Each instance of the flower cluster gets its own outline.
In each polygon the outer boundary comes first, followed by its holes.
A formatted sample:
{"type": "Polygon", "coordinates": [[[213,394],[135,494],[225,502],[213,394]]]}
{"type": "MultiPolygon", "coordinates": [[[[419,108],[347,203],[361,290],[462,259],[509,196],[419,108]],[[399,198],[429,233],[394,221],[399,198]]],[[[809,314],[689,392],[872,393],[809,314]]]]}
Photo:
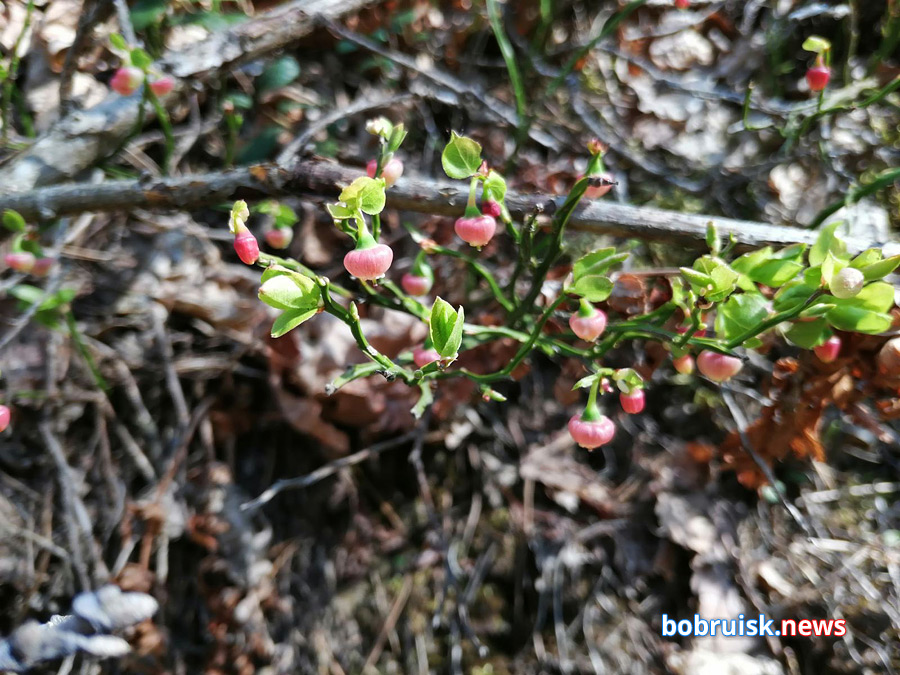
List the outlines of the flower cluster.
{"type": "MultiPolygon", "coordinates": [[[[575,259],[557,297],[541,305],[540,296],[549,271],[563,259],[566,223],[581,199],[600,198],[616,185],[603,163],[604,144],[592,140],[587,168],[549,219],[549,231],[541,234],[534,215],[519,225],[506,207],[506,179],[483,161],[479,143],[453,132],[441,156],[444,171],[453,179],[469,181],[465,211],[453,224],[461,244],[445,248],[407,226],[420,249],[394,283],[389,277],[396,251],[381,241],[381,214],[387,202],[386,190],[403,174],[403,164],[396,154],[407,133],[403,126],[379,117],[366,127],[380,141],[379,155],[367,163],[366,173],[342,189],[337,202],[326,206],[337,227],[353,244],[344,257],[345,271],[359,282],[369,302],[409,313],[428,324],[428,339],[394,360],[375,350],[364,337],[354,293],[314,273],[295,260],[262,254],[245,223],[250,211],[242,201],[232,209],[231,228],[239,258],[265,267],[258,297],[281,313],[272,327],[273,336],[280,336],[323,311],[345,322],[370,363],[353,366],[333,386],[376,373],[418,387],[422,394],[413,412],[420,414],[433,399],[433,388],[441,378],[464,377],[476,382],[485,400],[506,400],[490,385],[511,377],[516,367],[534,351],[580,359],[588,372],[574,387],[590,390],[585,408],[568,420],[568,430],[576,444],[592,450],[615,440],[615,417],[602,398],[617,391],[620,414],[639,415],[646,406],[646,378],[632,368],[605,366],[614,347],[628,340],[658,340],[670,351],[673,370],[685,377],[697,373],[715,386],[726,383],[745,372],[746,352],[761,345],[760,336],[775,331],[795,346],[812,351],[824,365],[841,358],[841,331],[881,334],[892,325],[893,287],[881,280],[900,264],[900,256],[886,258],[875,248],[851,257],[834,224],[824,227],[815,246],[794,245],[778,251],[768,247],[735,256],[712,226],[706,236],[709,252],[668,280],[672,295],[637,316],[622,315],[610,298],[617,284],[611,270],[630,256],[611,247],[591,251],[575,259]],[[506,314],[503,327],[466,323],[464,307],[455,308],[440,297],[428,300],[436,285],[435,268],[428,259],[442,254],[464,261],[484,282],[494,301],[506,314]],[[516,339],[521,346],[509,362],[496,372],[478,373],[454,365],[461,351],[489,339],[516,339]],[[518,263],[504,290],[485,262],[500,254],[499,247],[486,248],[501,234],[510,239],[518,263]],[[570,330],[545,331],[548,322],[566,319],[570,330]],[[519,275],[531,274],[523,293],[519,275]]],[[[897,343],[880,354],[878,367],[886,373],[900,370],[897,343]]],[[[282,248],[285,241],[265,237],[274,248],[282,248]]]]}

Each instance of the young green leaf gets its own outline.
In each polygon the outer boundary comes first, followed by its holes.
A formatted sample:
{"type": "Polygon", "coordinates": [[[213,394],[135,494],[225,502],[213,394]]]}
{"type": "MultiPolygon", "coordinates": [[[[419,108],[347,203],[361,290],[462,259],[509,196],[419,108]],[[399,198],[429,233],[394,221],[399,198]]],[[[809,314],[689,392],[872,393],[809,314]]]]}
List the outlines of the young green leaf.
{"type": "Polygon", "coordinates": [[[626,252],[620,253],[616,253],[616,248],[609,247],[593,251],[583,256],[576,261],[573,267],[573,280],[577,283],[582,277],[602,275],[614,265],[623,262],[630,254],[626,252]]]}
{"type": "Polygon", "coordinates": [[[768,302],[763,296],[756,294],[742,294],[730,296],[719,308],[716,318],[716,331],[726,339],[731,339],[748,331],[759,325],[769,314],[768,302]]]}
{"type": "Polygon", "coordinates": [[[850,331],[869,334],[879,334],[888,330],[892,324],[893,317],[889,314],[872,311],[856,306],[837,306],[826,314],[828,323],[839,330],[850,331]]]}
{"type": "Polygon", "coordinates": [[[894,271],[900,264],[900,255],[889,258],[868,264],[859,269],[863,274],[866,281],[875,281],[883,278],[894,271]]]}
{"type": "Polygon", "coordinates": [[[504,200],[507,190],[506,182],[502,175],[491,169],[483,184],[483,193],[484,197],[500,202],[504,200]]]}
{"type": "Polygon", "coordinates": [[[283,312],[274,322],[271,331],[271,337],[277,338],[282,336],[317,314],[318,310],[316,309],[305,310],[301,309],[291,309],[283,312]]]}
{"type": "Polygon", "coordinates": [[[436,351],[444,358],[455,358],[461,345],[464,321],[464,311],[461,306],[458,311],[453,310],[452,306],[441,298],[437,297],[433,305],[430,316],[430,338],[436,351]]]}
{"type": "Polygon", "coordinates": [[[837,221],[825,227],[821,230],[819,236],[809,252],[809,265],[814,266],[821,265],[830,251],[837,259],[846,259],[846,246],[842,239],[836,234],[837,228],[844,223],[841,221],[837,221]]]}
{"type": "Polygon", "coordinates": [[[365,176],[356,179],[348,186],[342,190],[339,199],[352,211],[359,210],[369,215],[379,214],[384,208],[386,199],[385,190],[385,184],[383,178],[375,179],[365,176]]]}
{"type": "Polygon", "coordinates": [[[831,48],[831,43],[825,38],[818,36],[810,36],[803,42],[802,47],[803,50],[819,54],[824,52],[831,48]]]}
{"type": "Polygon", "coordinates": [[[469,178],[477,172],[481,164],[481,145],[469,138],[463,136],[459,136],[456,132],[452,132],[451,139],[443,150],[441,159],[444,171],[450,178],[461,179],[469,178]]]}
{"type": "Polygon", "coordinates": [[[26,229],[26,222],[22,216],[17,212],[10,209],[8,209],[3,212],[2,221],[4,226],[9,230],[13,232],[24,232],[26,229]]]}
{"type": "Polygon", "coordinates": [[[604,301],[611,295],[614,285],[610,279],[604,276],[596,275],[582,277],[568,288],[568,292],[579,296],[590,302],[600,302],[604,301]]]}
{"type": "Polygon", "coordinates": [[[828,326],[828,322],[823,318],[819,318],[813,321],[800,321],[792,323],[789,329],[784,332],[785,338],[795,345],[805,349],[810,349],[823,343],[832,333],[828,326]]]}
{"type": "Polygon", "coordinates": [[[260,300],[275,308],[285,310],[299,309],[306,310],[314,309],[318,307],[321,295],[320,286],[308,277],[291,271],[272,275],[264,279],[258,294],[260,300]]]}

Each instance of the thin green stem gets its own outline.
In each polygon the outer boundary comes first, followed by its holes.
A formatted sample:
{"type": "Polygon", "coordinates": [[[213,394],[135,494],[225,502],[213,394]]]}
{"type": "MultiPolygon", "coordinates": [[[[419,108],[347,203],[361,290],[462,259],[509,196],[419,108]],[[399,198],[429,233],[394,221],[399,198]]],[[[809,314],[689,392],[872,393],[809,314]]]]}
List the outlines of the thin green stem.
{"type": "Polygon", "coordinates": [[[506,297],[495,278],[487,268],[477,260],[466,254],[455,250],[438,245],[435,245],[431,247],[434,252],[456,258],[464,261],[477,273],[485,279],[494,297],[501,306],[508,312],[512,311],[513,307],[513,303],[506,297]]]}
{"type": "Polygon", "coordinates": [[[757,336],[785,321],[796,318],[800,313],[811,305],[822,295],[822,291],[818,290],[811,295],[804,303],[796,307],[773,315],[760,323],[737,336],[725,344],[725,349],[732,350],[740,346],[748,340],[757,336]]]}
{"type": "Polygon", "coordinates": [[[349,311],[331,297],[331,284],[326,279],[319,277],[317,281],[322,291],[324,310],[344,322],[350,329],[359,349],[366,357],[383,367],[385,377],[392,379],[399,377],[408,384],[414,383],[415,379],[412,373],[398,365],[388,357],[370,345],[364,334],[360,323],[359,316],[355,303],[351,303],[349,311]]]}
{"type": "Polygon", "coordinates": [[[827,218],[845,206],[856,203],[865,197],[884,188],[888,187],[900,179],[900,167],[884,171],[871,183],[849,190],[844,198],[829,205],[820,211],[809,225],[810,228],[815,228],[822,224],[827,218]]]}
{"type": "Polygon", "coordinates": [[[149,85],[146,81],[144,87],[144,95],[153,107],[165,138],[163,161],[162,164],[163,173],[168,174],[170,168],[169,164],[174,153],[175,143],[173,128],[167,111],[149,85]]]}
{"type": "Polygon", "coordinates": [[[2,123],[2,145],[6,146],[9,135],[10,124],[9,113],[20,62],[20,57],[19,53],[22,41],[29,30],[35,5],[35,0],[29,0],[26,9],[26,16],[21,30],[15,41],[11,52],[10,63],[2,89],[2,103],[0,103],[0,123],[2,123]]]}
{"type": "Polygon", "coordinates": [[[583,196],[589,184],[587,177],[578,180],[569,193],[563,205],[554,217],[548,250],[534,274],[531,286],[523,301],[517,305],[510,316],[509,323],[514,326],[523,315],[530,310],[542,287],[549,270],[559,257],[562,250],[562,243],[566,225],[571,215],[583,196]]]}
{"type": "Polygon", "coordinates": [[[527,109],[527,102],[522,78],[516,61],[513,47],[504,30],[501,14],[496,0],[486,0],[488,19],[506,65],[515,98],[517,118],[517,140],[523,138],[522,130],[524,126],[527,109]]]}

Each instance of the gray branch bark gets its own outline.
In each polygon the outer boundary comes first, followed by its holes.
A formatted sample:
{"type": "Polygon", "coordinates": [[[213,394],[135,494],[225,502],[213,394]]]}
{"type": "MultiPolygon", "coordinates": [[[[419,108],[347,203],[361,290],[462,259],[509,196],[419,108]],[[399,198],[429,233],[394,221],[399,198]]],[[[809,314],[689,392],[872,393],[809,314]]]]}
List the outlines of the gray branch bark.
{"type": "MultiPolygon", "coordinates": [[[[239,168],[220,172],[146,181],[113,181],[100,184],[47,187],[20,194],[0,195],[0,212],[6,209],[16,210],[28,220],[45,219],[85,212],[117,211],[137,208],[183,210],[238,198],[282,197],[303,195],[316,200],[331,201],[336,199],[342,187],[363,174],[363,170],[319,159],[299,161],[291,169],[270,164],[239,168]]],[[[609,200],[595,200],[579,208],[571,218],[569,226],[572,230],[628,238],[659,241],[696,248],[704,246],[707,225],[712,222],[723,236],[733,235],[742,249],[815,242],[817,232],[798,228],[710,216],[688,214],[651,208],[616,204],[609,200]]],[[[468,195],[467,186],[417,177],[403,177],[387,193],[387,207],[399,210],[456,217],[463,213],[468,195]]],[[[550,214],[561,201],[562,197],[509,192],[506,198],[511,213],[519,219],[538,209],[550,214]]],[[[887,242],[867,241],[858,236],[849,245],[855,252],[887,242]]]]}
{"type": "MultiPolygon", "coordinates": [[[[73,112],[60,120],[28,149],[0,170],[0,192],[20,192],[70,179],[115,151],[134,130],[138,120],[141,92],[124,97],[112,93],[103,101],[90,109],[73,112]]],[[[163,103],[171,105],[191,81],[202,80],[283,48],[310,33],[320,20],[334,20],[370,4],[374,0],[297,0],[288,5],[226,30],[213,34],[206,40],[165,56],[156,64],[156,68],[177,77],[178,88],[164,98],[163,103]]]]}

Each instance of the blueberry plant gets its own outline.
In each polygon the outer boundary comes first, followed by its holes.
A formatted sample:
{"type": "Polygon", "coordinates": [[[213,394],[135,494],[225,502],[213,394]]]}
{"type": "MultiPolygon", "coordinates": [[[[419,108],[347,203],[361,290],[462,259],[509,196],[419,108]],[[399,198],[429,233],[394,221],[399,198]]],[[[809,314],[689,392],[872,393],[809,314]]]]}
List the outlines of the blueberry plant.
{"type": "Polygon", "coordinates": [[[276,338],[325,311],[344,321],[368,362],[351,367],[331,384],[332,391],[355,379],[377,374],[421,389],[414,413],[419,416],[433,400],[433,388],[447,378],[468,378],[479,386],[485,400],[506,400],[491,385],[511,377],[514,369],[534,352],[581,359],[587,374],[574,385],[588,390],[586,407],[568,422],[571,437],[584,448],[595,448],[612,440],[616,426],[604,412],[606,395],[618,391],[619,404],[627,414],[643,411],[645,382],[634,369],[606,364],[612,348],[628,340],[657,341],[668,346],[675,370],[686,375],[696,369],[713,383],[727,382],[742,370],[748,350],[762,346],[762,336],[773,332],[797,347],[812,350],[826,364],[838,358],[842,344],[836,330],[878,334],[891,328],[895,289],[882,279],[900,265],[900,256],[886,258],[875,248],[851,256],[834,223],[822,229],[815,245],[796,244],[777,251],[769,246],[736,256],[734,240],[725,242],[712,227],[707,234],[708,252],[668,280],[669,296],[638,316],[610,315],[601,307],[616,287],[610,272],[630,255],[608,246],[577,257],[559,293],[542,306],[537,302],[551,268],[566,257],[566,224],[581,200],[602,195],[615,184],[603,165],[603,145],[592,141],[588,166],[551,219],[549,231],[538,231],[535,215],[516,223],[505,206],[506,181],[482,160],[478,142],[454,133],[442,153],[442,166],[450,178],[469,182],[468,203],[454,227],[461,245],[445,248],[409,227],[419,251],[397,286],[389,274],[395,258],[392,248],[379,241],[386,189],[398,179],[404,168],[396,154],[406,134],[403,125],[380,119],[370,122],[367,129],[380,139],[380,154],[369,162],[366,174],[342,189],[337,202],[326,206],[337,228],[347,236],[350,249],[344,256],[344,269],[357,280],[358,291],[321,276],[295,260],[262,253],[246,223],[250,211],[243,201],[234,204],[229,223],[240,260],[263,268],[258,298],[280,312],[271,331],[276,338]],[[431,291],[442,289],[428,260],[444,254],[458,258],[470,266],[506,316],[499,326],[467,322],[465,306],[454,307],[431,291]],[[365,337],[360,321],[357,298],[409,314],[428,324],[428,340],[393,360],[375,349],[365,337]],[[515,339],[520,346],[504,367],[494,372],[478,373],[455,364],[460,352],[488,340],[515,339]],[[514,270],[493,269],[483,248],[497,236],[507,237],[517,253],[514,270]],[[551,334],[545,330],[549,320],[567,314],[570,332],[551,334]]]}

